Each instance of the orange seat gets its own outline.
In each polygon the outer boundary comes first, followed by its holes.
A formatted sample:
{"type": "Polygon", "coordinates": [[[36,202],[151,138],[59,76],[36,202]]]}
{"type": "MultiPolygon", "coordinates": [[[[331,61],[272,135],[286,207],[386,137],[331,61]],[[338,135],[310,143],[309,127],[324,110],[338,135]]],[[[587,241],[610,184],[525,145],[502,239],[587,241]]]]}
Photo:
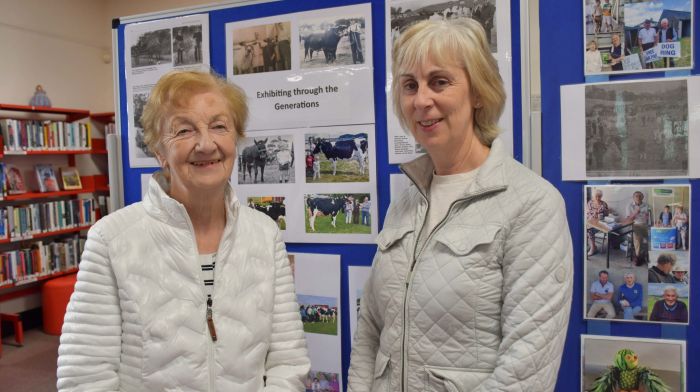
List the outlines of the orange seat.
{"type": "Polygon", "coordinates": [[[52,335],[60,335],[65,313],[77,279],[77,273],[65,276],[48,280],[42,287],[42,303],[43,329],[45,333],[52,335]]]}

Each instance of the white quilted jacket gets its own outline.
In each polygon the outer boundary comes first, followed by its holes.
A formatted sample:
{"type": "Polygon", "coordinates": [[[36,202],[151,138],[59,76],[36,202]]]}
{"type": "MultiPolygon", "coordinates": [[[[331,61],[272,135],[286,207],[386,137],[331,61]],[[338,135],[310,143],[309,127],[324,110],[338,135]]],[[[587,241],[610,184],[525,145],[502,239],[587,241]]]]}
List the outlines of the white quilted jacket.
{"type": "Polygon", "coordinates": [[[451,206],[447,217],[433,230],[422,249],[414,249],[429,206],[426,197],[433,169],[429,156],[425,156],[401,167],[414,183],[390,208],[381,233],[371,275],[364,290],[349,372],[349,392],[412,391],[486,392],[503,391],[550,391],[554,389],[568,324],[572,289],[572,248],[563,200],[555,188],[505,154],[501,140],[497,139],[469,191],[451,206]]]}
{"type": "Polygon", "coordinates": [[[58,391],[304,391],[303,381],[309,369],[305,340],[294,291],[293,279],[285,248],[275,223],[261,213],[240,205],[232,190],[227,191],[227,222],[216,260],[213,300],[213,316],[218,336],[218,342],[212,342],[207,328],[205,296],[197,256],[196,242],[189,218],[182,204],[169,197],[152,177],[145,200],[124,208],[102,219],[89,231],[76,286],[68,307],[60,341],[58,364],[58,391]]]}

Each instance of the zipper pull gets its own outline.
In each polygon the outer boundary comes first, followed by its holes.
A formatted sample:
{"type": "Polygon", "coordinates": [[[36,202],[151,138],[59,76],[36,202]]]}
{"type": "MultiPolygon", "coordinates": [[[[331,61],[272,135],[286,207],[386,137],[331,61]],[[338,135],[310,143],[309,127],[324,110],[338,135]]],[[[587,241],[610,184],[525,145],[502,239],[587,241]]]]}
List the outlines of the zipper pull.
{"type": "Polygon", "coordinates": [[[217,336],[215,327],[213,319],[212,304],[213,302],[210,296],[207,300],[207,304],[206,317],[208,328],[210,334],[212,339],[212,341],[216,342],[217,340],[217,336]]]}

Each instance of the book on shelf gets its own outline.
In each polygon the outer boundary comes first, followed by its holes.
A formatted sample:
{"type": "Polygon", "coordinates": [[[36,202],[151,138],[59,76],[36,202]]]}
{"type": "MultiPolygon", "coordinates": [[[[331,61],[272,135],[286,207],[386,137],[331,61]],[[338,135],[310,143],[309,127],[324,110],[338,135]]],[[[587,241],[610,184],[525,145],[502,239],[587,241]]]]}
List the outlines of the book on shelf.
{"type": "Polygon", "coordinates": [[[5,175],[6,171],[5,164],[4,162],[0,162],[0,200],[3,200],[4,198],[7,194],[7,187],[5,175]]]}
{"type": "Polygon", "coordinates": [[[7,231],[11,240],[15,241],[30,238],[37,234],[48,233],[92,225],[96,220],[94,199],[68,199],[39,203],[34,203],[16,206],[8,206],[2,209],[6,211],[7,219],[7,231]]]}
{"type": "Polygon", "coordinates": [[[89,123],[56,121],[1,119],[0,126],[4,143],[4,151],[11,152],[53,150],[57,151],[64,150],[91,150],[91,127],[89,123]]]}
{"type": "Polygon", "coordinates": [[[4,175],[6,183],[7,194],[11,195],[18,194],[26,193],[27,189],[21,172],[19,168],[14,165],[8,164],[4,166],[5,170],[5,175],[4,175]]]}
{"type": "Polygon", "coordinates": [[[77,235],[49,242],[37,241],[20,249],[5,251],[0,254],[0,274],[4,278],[0,278],[0,282],[20,282],[59,272],[77,268],[86,240],[77,235]]]}
{"type": "Polygon", "coordinates": [[[82,185],[78,169],[75,167],[65,167],[60,170],[61,174],[62,184],[64,190],[69,190],[82,189],[82,185]]]}
{"type": "Polygon", "coordinates": [[[59,191],[59,188],[54,168],[51,164],[36,164],[35,167],[35,171],[37,178],[39,184],[40,192],[55,192],[59,191]]]}

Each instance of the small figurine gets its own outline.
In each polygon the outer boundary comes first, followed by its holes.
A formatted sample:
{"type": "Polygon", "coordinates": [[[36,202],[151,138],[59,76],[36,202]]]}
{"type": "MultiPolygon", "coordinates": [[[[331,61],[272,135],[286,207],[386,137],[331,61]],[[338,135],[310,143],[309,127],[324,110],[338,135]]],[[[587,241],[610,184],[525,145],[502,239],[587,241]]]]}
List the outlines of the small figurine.
{"type": "Polygon", "coordinates": [[[586,391],[593,392],[638,392],[642,386],[646,392],[670,392],[669,388],[661,378],[654,373],[648,368],[639,365],[638,355],[633,351],[629,349],[622,349],[617,352],[614,362],[614,365],[610,367],[594,381],[593,386],[586,391]]]}
{"type": "Polygon", "coordinates": [[[51,102],[41,84],[36,86],[35,91],[32,97],[29,102],[30,107],[31,106],[48,107],[52,106],[51,102]]]}

